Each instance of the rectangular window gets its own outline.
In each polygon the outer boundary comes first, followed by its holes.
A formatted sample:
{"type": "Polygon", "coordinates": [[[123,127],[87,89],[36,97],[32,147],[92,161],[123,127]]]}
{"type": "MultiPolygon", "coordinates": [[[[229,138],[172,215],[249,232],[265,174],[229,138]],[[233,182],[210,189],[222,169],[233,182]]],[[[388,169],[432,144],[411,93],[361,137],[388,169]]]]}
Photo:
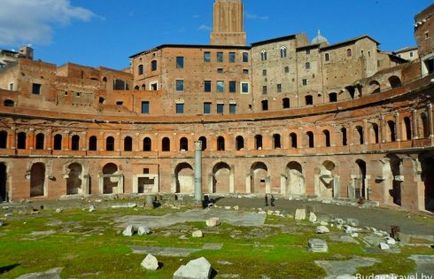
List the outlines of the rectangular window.
{"type": "Polygon", "coordinates": [[[243,55],[243,61],[244,63],[248,63],[249,61],[249,53],[247,52],[243,52],[242,57],[243,55]]]}
{"type": "Polygon", "coordinates": [[[241,85],[241,92],[244,94],[248,94],[249,92],[249,83],[245,82],[242,82],[241,85]]]}
{"type": "Polygon", "coordinates": [[[303,79],[302,82],[303,86],[307,86],[308,84],[308,80],[307,79],[303,79]]]}
{"type": "Polygon", "coordinates": [[[280,93],[282,92],[282,84],[277,84],[277,92],[280,93]]]}
{"type": "Polygon", "coordinates": [[[289,73],[289,66],[285,66],[284,71],[285,73],[289,73]]]}
{"type": "Polygon", "coordinates": [[[204,105],[203,110],[204,108],[204,114],[210,114],[211,112],[211,105],[213,105],[209,102],[205,102],[204,105]]]}
{"type": "Polygon", "coordinates": [[[268,93],[268,89],[267,86],[263,86],[262,89],[262,94],[265,95],[268,93]]]}
{"type": "Polygon", "coordinates": [[[224,112],[224,104],[217,104],[217,113],[219,114],[223,114],[224,112]]]}
{"type": "Polygon", "coordinates": [[[211,92],[212,88],[211,83],[211,81],[204,81],[204,92],[211,92]]]}
{"type": "Polygon", "coordinates": [[[32,94],[39,95],[41,94],[41,84],[33,83],[32,88],[32,94]]]}
{"type": "Polygon", "coordinates": [[[262,107],[262,111],[268,111],[268,100],[263,100],[261,103],[262,107]]]}
{"type": "Polygon", "coordinates": [[[209,52],[204,52],[204,62],[211,62],[211,53],[209,52]]]}
{"type": "Polygon", "coordinates": [[[247,74],[249,74],[249,70],[247,69],[243,69],[243,74],[249,75],[247,74]]]}
{"type": "Polygon", "coordinates": [[[14,91],[14,83],[9,83],[9,91],[14,91]]]}
{"type": "Polygon", "coordinates": [[[236,53],[234,52],[229,52],[229,62],[231,63],[235,63],[236,59],[236,53]]]}
{"type": "Polygon", "coordinates": [[[183,69],[184,67],[184,58],[185,57],[180,56],[176,57],[176,68],[179,69],[183,69]]]}
{"type": "Polygon", "coordinates": [[[232,114],[236,114],[237,112],[237,104],[230,104],[229,107],[229,113],[232,114]]]}
{"type": "Polygon", "coordinates": [[[217,92],[220,93],[224,93],[225,89],[224,91],[224,81],[217,81],[217,92]]]}
{"type": "Polygon", "coordinates": [[[176,105],[176,114],[183,114],[184,112],[184,105],[183,103],[179,103],[177,104],[176,105]]]}
{"type": "Polygon", "coordinates": [[[229,92],[232,93],[236,93],[236,81],[229,81],[229,92]]]}
{"type": "Polygon", "coordinates": [[[265,68],[262,72],[263,77],[264,76],[267,76],[267,71],[265,68]]]}
{"type": "Polygon", "coordinates": [[[149,114],[149,101],[142,101],[141,112],[144,114],[149,114]]]}
{"type": "Polygon", "coordinates": [[[221,74],[224,73],[224,69],[222,68],[218,68],[217,71],[217,73],[221,74]]]}
{"type": "Polygon", "coordinates": [[[183,92],[184,90],[184,80],[176,80],[176,91],[179,92],[183,92]]]}
{"type": "Polygon", "coordinates": [[[217,52],[217,56],[216,59],[217,57],[217,62],[223,62],[224,61],[223,54],[224,56],[223,52],[217,52]]]}

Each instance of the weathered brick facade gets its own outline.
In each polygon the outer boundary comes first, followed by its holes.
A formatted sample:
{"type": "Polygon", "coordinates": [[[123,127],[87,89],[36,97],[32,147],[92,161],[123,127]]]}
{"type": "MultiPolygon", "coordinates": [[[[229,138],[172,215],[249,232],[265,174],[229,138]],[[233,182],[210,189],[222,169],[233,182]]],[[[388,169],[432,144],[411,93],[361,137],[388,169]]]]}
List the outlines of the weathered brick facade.
{"type": "Polygon", "coordinates": [[[256,43],[250,45],[165,45],[131,56],[131,70],[121,71],[68,64],[60,67],[43,62],[22,59],[0,71],[0,197],[9,200],[33,199],[95,194],[150,193],[193,193],[194,141],[201,140],[204,144],[202,185],[204,193],[276,193],[285,197],[309,196],[327,199],[368,199],[413,210],[434,210],[434,128],[432,103],[434,96],[433,75],[422,76],[421,60],[407,61],[392,54],[379,51],[377,42],[367,35],[333,45],[322,42],[310,44],[304,34],[298,34],[256,43]]]}

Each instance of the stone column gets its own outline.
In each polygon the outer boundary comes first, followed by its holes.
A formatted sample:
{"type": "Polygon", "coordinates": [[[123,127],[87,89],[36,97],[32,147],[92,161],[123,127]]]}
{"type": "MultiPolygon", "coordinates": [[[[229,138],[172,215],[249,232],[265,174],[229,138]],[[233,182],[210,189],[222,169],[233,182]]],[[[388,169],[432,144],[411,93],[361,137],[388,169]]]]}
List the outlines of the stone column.
{"type": "Polygon", "coordinates": [[[419,134],[417,122],[417,112],[416,110],[412,110],[412,127],[413,135],[413,139],[419,139],[419,134]]]}
{"type": "Polygon", "coordinates": [[[9,135],[8,147],[13,150],[15,150],[17,147],[17,140],[16,127],[14,126],[12,126],[9,135]]]}
{"type": "Polygon", "coordinates": [[[200,141],[196,141],[195,144],[195,166],[194,170],[195,192],[195,199],[197,203],[201,203],[202,201],[202,142],[200,141]]]}
{"type": "Polygon", "coordinates": [[[46,147],[48,151],[49,149],[49,151],[53,150],[53,138],[52,129],[48,129],[46,135],[46,147]]]}
{"type": "Polygon", "coordinates": [[[27,143],[26,149],[33,150],[35,145],[35,133],[34,128],[30,128],[27,136],[27,141],[26,145],[27,143]]]}
{"type": "Polygon", "coordinates": [[[433,117],[432,115],[433,111],[433,107],[432,103],[429,103],[428,106],[428,121],[430,132],[430,138],[434,138],[434,134],[433,117]]]}
{"type": "Polygon", "coordinates": [[[379,136],[379,142],[383,144],[386,142],[385,132],[384,129],[385,131],[384,115],[381,115],[380,118],[379,136]]]}
{"type": "Polygon", "coordinates": [[[397,112],[395,114],[395,131],[396,141],[399,142],[401,141],[401,131],[400,127],[401,129],[400,120],[400,114],[401,113],[397,112]]]}

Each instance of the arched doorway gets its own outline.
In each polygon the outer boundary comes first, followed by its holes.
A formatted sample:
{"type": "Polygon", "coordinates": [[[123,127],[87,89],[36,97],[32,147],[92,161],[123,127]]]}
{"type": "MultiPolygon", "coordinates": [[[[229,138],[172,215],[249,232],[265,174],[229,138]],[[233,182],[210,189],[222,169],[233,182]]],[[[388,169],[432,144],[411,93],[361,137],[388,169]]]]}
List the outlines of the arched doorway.
{"type": "Polygon", "coordinates": [[[193,167],[188,163],[180,163],[175,169],[175,174],[176,184],[175,193],[186,193],[190,194],[194,192],[194,174],[193,167]]]}
{"type": "Polygon", "coordinates": [[[7,190],[7,168],[5,164],[4,163],[0,163],[0,203],[3,202],[8,201],[7,190]]]}
{"type": "Polygon", "coordinates": [[[230,192],[231,184],[231,169],[230,167],[227,163],[221,162],[215,165],[213,169],[213,173],[212,180],[213,181],[212,188],[212,193],[228,193],[230,192]]]}
{"type": "Polygon", "coordinates": [[[422,156],[421,154],[420,158],[421,166],[422,170],[421,177],[425,187],[424,192],[425,205],[425,209],[428,211],[434,212],[434,154],[432,151],[430,154],[422,156]]]}
{"type": "Polygon", "coordinates": [[[82,167],[81,165],[77,163],[73,163],[68,166],[67,191],[67,195],[73,195],[80,194],[82,191],[82,167]]]}
{"type": "Polygon", "coordinates": [[[103,167],[103,176],[104,174],[103,181],[103,194],[113,194],[114,192],[114,188],[118,187],[119,178],[115,177],[110,177],[110,176],[115,174],[118,170],[117,164],[109,163],[103,167]]]}
{"type": "Polygon", "coordinates": [[[303,196],[307,193],[306,192],[305,178],[303,173],[303,169],[300,163],[296,162],[291,162],[287,165],[286,169],[287,177],[287,187],[289,196],[303,196]]]}
{"type": "Polygon", "coordinates": [[[400,158],[395,155],[391,154],[385,158],[383,166],[383,179],[385,188],[386,202],[392,204],[401,205],[401,186],[402,180],[400,172],[401,167],[402,163],[400,158]]]}
{"type": "Polygon", "coordinates": [[[327,160],[317,169],[318,173],[316,181],[316,193],[320,198],[331,199],[338,196],[339,191],[338,186],[336,179],[337,179],[334,173],[336,166],[332,161],[327,160]]]}
{"type": "Polygon", "coordinates": [[[358,159],[360,160],[356,160],[355,172],[352,176],[353,183],[353,187],[354,188],[349,191],[349,197],[355,199],[368,199],[368,193],[366,185],[366,180],[367,166],[365,161],[358,159]]]}
{"type": "Polygon", "coordinates": [[[267,193],[268,168],[267,167],[263,162],[255,162],[251,167],[250,173],[251,181],[251,192],[254,193],[267,193]]]}
{"type": "Polygon", "coordinates": [[[45,182],[45,170],[46,172],[45,165],[42,163],[36,163],[31,166],[30,180],[30,197],[33,197],[44,196],[45,192],[44,190],[45,182]]]}

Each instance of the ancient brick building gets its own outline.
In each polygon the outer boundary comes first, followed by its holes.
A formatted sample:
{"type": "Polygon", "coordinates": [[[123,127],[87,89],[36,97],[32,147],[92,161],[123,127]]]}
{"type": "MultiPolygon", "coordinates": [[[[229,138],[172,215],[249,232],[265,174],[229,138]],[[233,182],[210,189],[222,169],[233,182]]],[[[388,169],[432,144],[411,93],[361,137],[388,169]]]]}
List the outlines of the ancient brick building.
{"type": "Polygon", "coordinates": [[[432,105],[434,96],[432,17],[434,6],[429,7],[416,16],[415,32],[418,46],[410,60],[409,52],[389,53],[380,51],[378,42],[366,34],[332,45],[320,34],[310,42],[305,34],[290,35],[247,45],[243,25],[243,8],[241,0],[215,0],[214,25],[210,45],[162,45],[131,56],[131,68],[127,71],[118,71],[101,67],[93,68],[72,64],[60,66],[24,58],[0,70],[0,196],[2,200],[40,199],[103,194],[193,193],[194,141],[201,140],[203,144],[203,192],[208,193],[274,193],[287,197],[316,197],[320,199],[365,199],[412,210],[434,210],[434,126],[432,105]]]}

